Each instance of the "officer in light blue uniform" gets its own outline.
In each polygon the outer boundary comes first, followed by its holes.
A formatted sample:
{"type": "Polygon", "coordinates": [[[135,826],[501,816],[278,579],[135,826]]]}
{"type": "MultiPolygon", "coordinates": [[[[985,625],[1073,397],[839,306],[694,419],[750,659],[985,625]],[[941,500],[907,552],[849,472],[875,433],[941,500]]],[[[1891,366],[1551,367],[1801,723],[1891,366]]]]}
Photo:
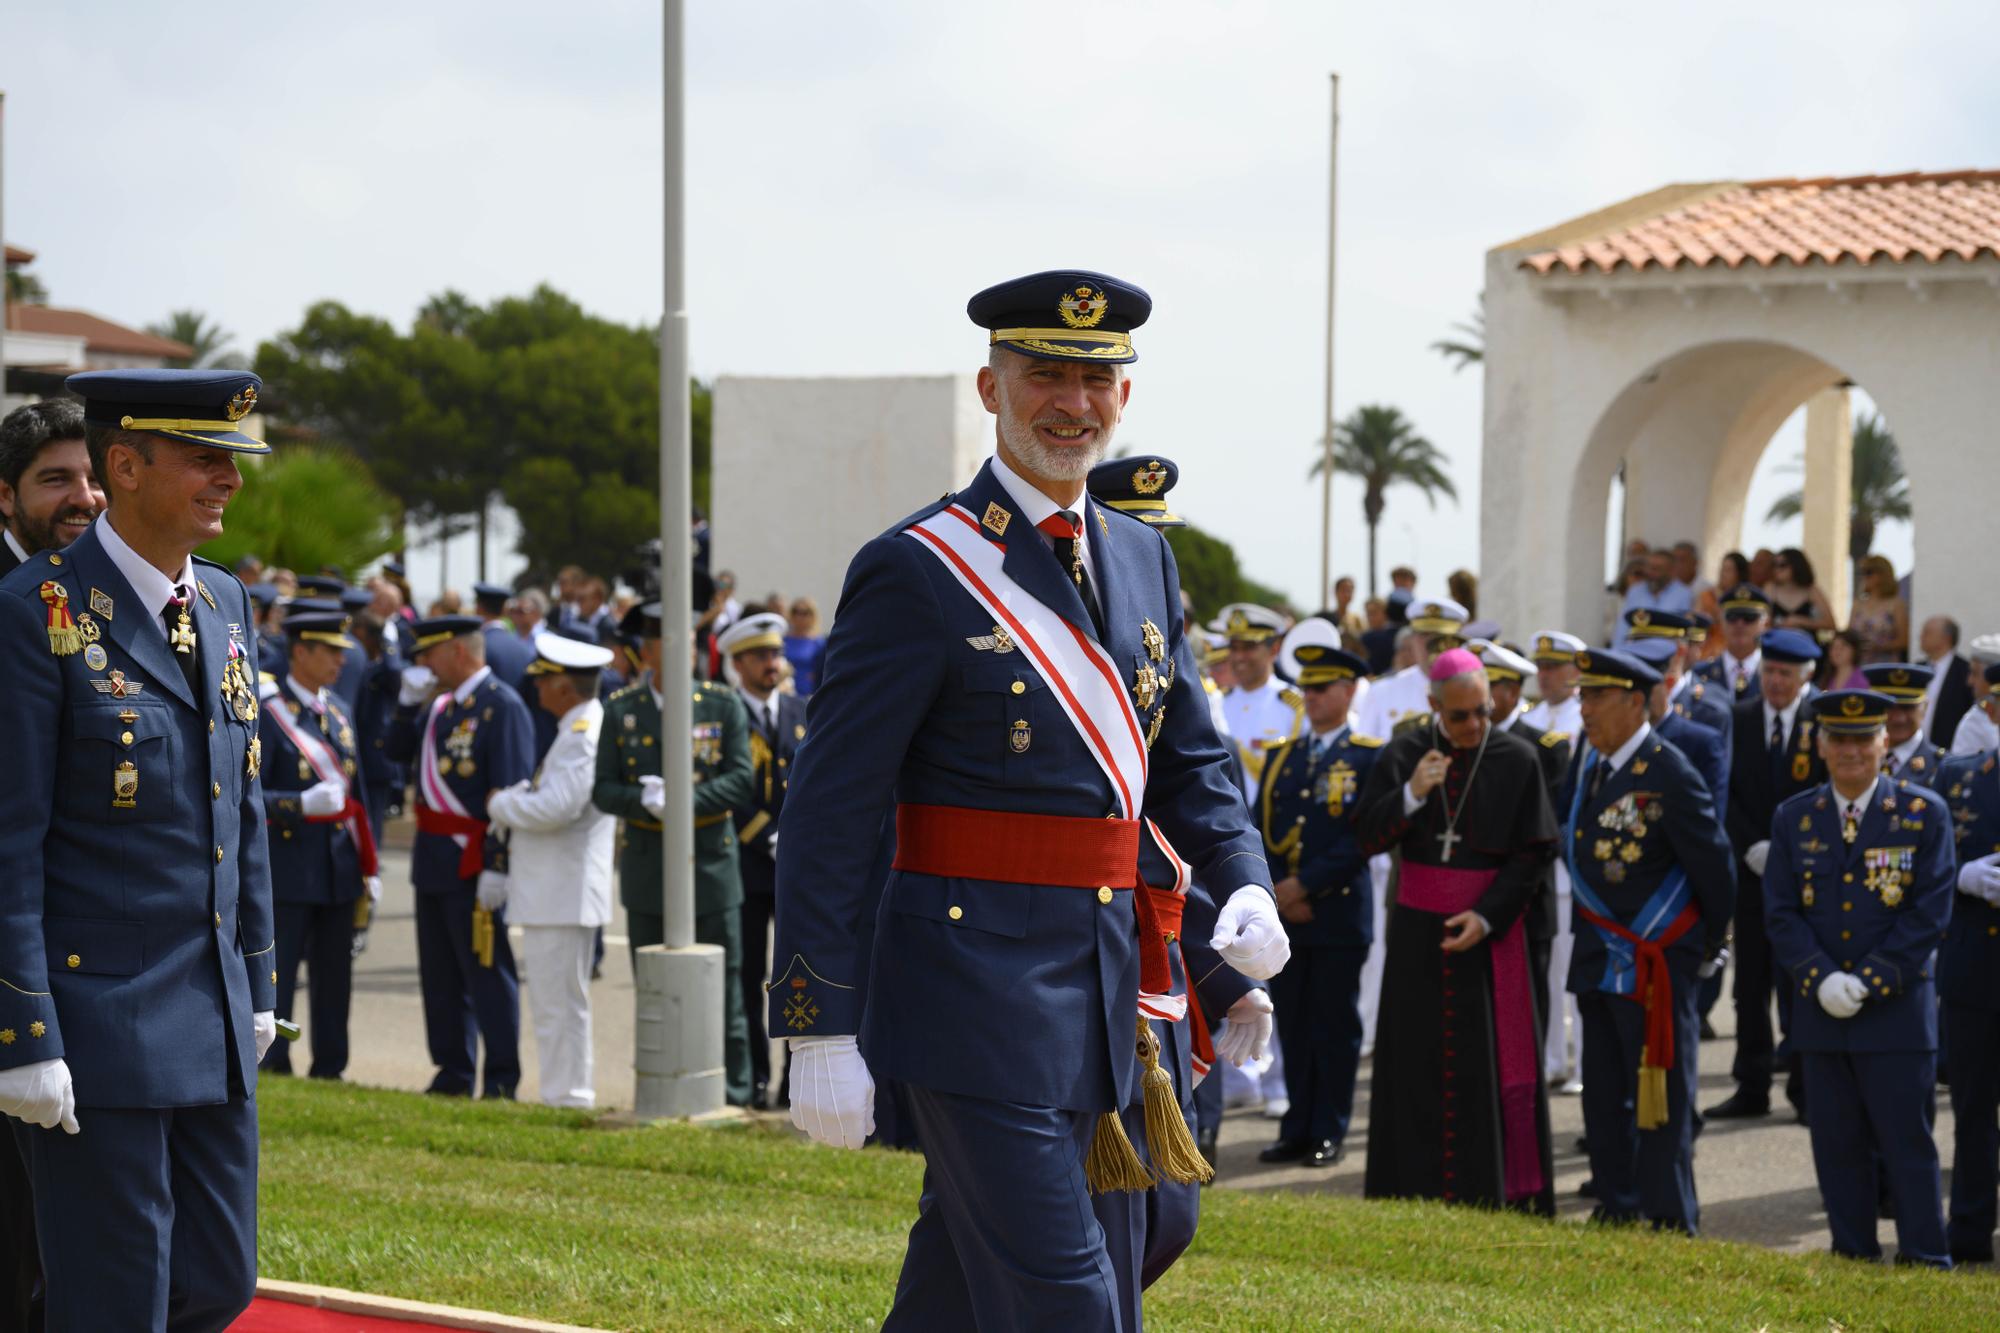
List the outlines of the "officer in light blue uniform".
{"type": "Polygon", "coordinates": [[[1664,681],[1635,653],[1592,649],[1577,654],[1585,736],[1559,804],[1575,907],[1569,983],[1583,1020],[1583,1110],[1598,1204],[1593,1219],[1611,1222],[1649,1221],[1654,1227],[1694,1234],[1700,1225],[1692,1165],[1699,1038],[1697,980],[1717,963],[1732,919],[1734,885],[1732,854],[1714,796],[1693,763],[1650,723],[1648,697],[1664,681]]]}
{"type": "Polygon", "coordinates": [[[1305,726],[1268,753],[1259,788],[1258,819],[1292,954],[1288,967],[1270,981],[1289,1103],[1274,1144],[1260,1152],[1260,1160],[1326,1168],[1342,1160],[1361,1048],[1360,973],[1373,937],[1373,898],[1367,856],[1355,836],[1351,813],[1384,742],[1352,731],[1348,713],[1356,681],[1367,677],[1366,661],[1332,644],[1339,632],[1324,621],[1310,620],[1291,632],[1281,659],[1291,662],[1305,700],[1305,726]],[[1330,642],[1298,642],[1318,626],[1330,642]]]}
{"type": "Polygon", "coordinates": [[[1884,776],[1931,788],[1941,786],[1938,775],[1945,753],[1926,736],[1922,723],[1928,688],[1935,671],[1927,664],[1897,663],[1873,663],[1860,668],[1870,688],[1892,700],[1885,727],[1884,776]]]}
{"type": "Polygon", "coordinates": [[[449,614],[417,622],[413,630],[413,669],[404,670],[399,707],[384,746],[391,759],[413,765],[418,832],[412,855],[420,973],[429,1051],[438,1068],[428,1092],[469,1097],[473,1088],[477,1040],[486,1042],[480,1089],[485,1097],[513,1098],[520,1073],[518,981],[504,919],[505,846],[486,828],[486,793],[530,779],[534,770],[532,726],[521,698],[499,680],[484,659],[485,642],[477,617],[449,614]],[[443,688],[433,693],[428,676],[443,688]]]}
{"type": "Polygon", "coordinates": [[[0,1102],[27,1160],[47,1285],[47,1328],[54,1333],[119,1329],[222,1330],[249,1304],[255,1282],[257,1162],[256,1063],[275,1034],[274,932],[260,780],[254,603],[229,570],[190,554],[223,530],[222,508],[242,484],[235,455],[269,451],[237,426],[254,408],[259,379],[247,372],[139,370],[75,374],[67,387],[83,396],[89,453],[110,507],[70,546],[30,557],[0,583],[0,754],[7,756],[13,817],[0,826],[0,1102]]]}
{"type": "Polygon", "coordinates": [[[1763,882],[1767,927],[1782,979],[1793,991],[1791,1043],[1802,1057],[1815,1165],[1836,1254],[1877,1259],[1878,1166],[1893,1200],[1900,1257],[1905,1261],[1950,1267],[1930,1113],[1937,1041],[1936,951],[1952,913],[1957,874],[1949,808],[1932,789],[1880,776],[1889,697],[1867,690],[1835,690],[1811,700],[1831,780],[1782,802],[1773,819],[1763,882]]]}
{"type": "MultiPolygon", "coordinates": [[[[350,819],[366,820],[365,810],[349,815],[349,800],[359,800],[358,737],[349,713],[332,686],[353,643],[345,614],[320,612],[289,615],[283,630],[291,648],[288,673],[263,691],[264,801],[275,899],[279,1018],[292,1019],[300,963],[309,967],[311,1077],[339,1079],[347,1063],[353,946],[367,877],[378,896],[373,826],[365,834],[350,819]]],[[[292,1073],[288,1045],[277,1044],[266,1054],[261,1068],[272,1073],[292,1073]]]]}
{"type": "Polygon", "coordinates": [[[864,547],[850,566],[788,796],[779,854],[771,1029],[792,1039],[792,1119],[821,1141],[857,1147],[868,1131],[875,1079],[897,1080],[927,1159],[926,1180],[888,1328],[1048,1327],[1122,1329],[1118,1275],[1090,1203],[1091,1185],[1130,1188],[1153,1181],[1121,1126],[1133,1096],[1141,961],[1160,941],[1140,939],[1135,889],[1139,827],[1155,823],[1199,880],[1225,894],[1214,934],[1231,966],[1265,977],[1287,953],[1259,841],[1226,767],[1183,627],[1176,563],[1162,535],[1086,496],[1088,462],[1108,444],[1129,391],[1130,332],[1151,310],[1145,292],[1103,275],[1067,269],[982,291],[968,307],[993,349],[978,377],[983,400],[999,419],[999,450],[966,487],[903,520],[864,547]],[[882,831],[897,828],[896,860],[885,884],[871,876],[882,831]],[[868,914],[876,915],[864,1005],[856,961],[868,914]]]}
{"type": "Polygon", "coordinates": [[[247,591],[254,603],[256,610],[258,664],[260,673],[280,677],[286,668],[287,653],[282,631],[273,632],[269,627],[271,611],[280,600],[277,587],[269,582],[248,585],[247,591]]]}
{"type": "MultiPolygon", "coordinates": [[[[1955,1137],[1948,1231],[1949,1250],[1954,1261],[1989,1263],[1993,1261],[2000,1151],[2000,1001],[2000,751],[1945,759],[1936,782],[1950,805],[1959,871],[1951,918],[1938,961],[1944,1041],[1952,1052],[1949,1068],[1955,1137]]],[[[1984,668],[1988,687],[2000,688],[2000,664],[1984,668]]]]}
{"type": "MultiPolygon", "coordinates": [[[[1701,775],[1713,799],[1719,802],[1727,798],[1731,750],[1729,729],[1718,731],[1696,720],[1691,711],[1676,707],[1663,688],[1654,687],[1648,719],[1658,735],[1676,746],[1701,775]]],[[[1644,636],[1635,630],[1623,651],[1665,676],[1681,651],[1672,639],[1644,636]]]]}

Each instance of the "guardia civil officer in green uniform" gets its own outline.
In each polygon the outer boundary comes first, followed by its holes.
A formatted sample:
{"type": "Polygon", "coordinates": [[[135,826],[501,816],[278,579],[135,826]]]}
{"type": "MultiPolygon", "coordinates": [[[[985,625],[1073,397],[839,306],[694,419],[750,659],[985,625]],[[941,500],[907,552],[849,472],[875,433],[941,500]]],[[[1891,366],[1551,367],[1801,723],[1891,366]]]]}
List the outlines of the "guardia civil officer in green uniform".
{"type": "MultiPolygon", "coordinates": [[[[747,713],[735,691],[723,684],[692,681],[695,875],[695,939],[724,949],[726,1098],[732,1105],[749,1105],[752,1090],[748,1030],[740,984],[742,953],[740,910],[743,898],[731,809],[749,800],[753,782],[747,713]]],[[[619,871],[631,950],[665,941],[661,896],[664,877],[661,815],[664,804],[661,684],[662,678],[660,605],[656,601],[630,611],[621,630],[639,642],[644,675],[608,700],[593,795],[595,806],[623,820],[619,871]]]]}

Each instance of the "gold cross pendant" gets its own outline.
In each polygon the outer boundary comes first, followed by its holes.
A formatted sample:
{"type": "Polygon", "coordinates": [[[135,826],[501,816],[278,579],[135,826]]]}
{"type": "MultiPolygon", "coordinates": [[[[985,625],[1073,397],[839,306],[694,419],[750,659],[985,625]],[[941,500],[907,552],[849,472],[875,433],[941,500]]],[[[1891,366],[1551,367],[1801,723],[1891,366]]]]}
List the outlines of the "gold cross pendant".
{"type": "Polygon", "coordinates": [[[192,654],[196,646],[197,638],[186,611],[182,611],[175,628],[169,636],[170,642],[177,653],[185,655],[192,654]]]}

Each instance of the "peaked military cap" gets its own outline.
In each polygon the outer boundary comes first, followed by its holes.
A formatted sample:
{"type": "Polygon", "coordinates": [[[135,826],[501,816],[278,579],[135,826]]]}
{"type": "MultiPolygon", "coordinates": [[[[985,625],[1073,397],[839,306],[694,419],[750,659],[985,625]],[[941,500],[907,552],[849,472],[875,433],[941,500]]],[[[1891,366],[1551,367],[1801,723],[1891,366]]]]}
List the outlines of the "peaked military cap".
{"type": "Polygon", "coordinates": [[[472,593],[476,604],[483,609],[491,607],[496,614],[504,608],[506,603],[514,594],[512,589],[506,586],[485,582],[477,582],[472,585],[472,593]]]}
{"type": "Polygon", "coordinates": [[[1679,640],[1664,636],[1639,636],[1635,634],[1626,645],[1624,651],[1631,656],[1654,667],[1663,667],[1673,659],[1679,650],[1679,640]]]}
{"type": "Polygon", "coordinates": [[[1224,607],[1208,628],[1210,632],[1230,642],[1264,643],[1284,632],[1284,622],[1277,612],[1264,607],[1248,603],[1235,603],[1224,607]]]}
{"type": "Polygon", "coordinates": [[[1358,679],[1367,675],[1367,664],[1359,657],[1343,649],[1320,643],[1305,643],[1292,648],[1291,653],[1297,664],[1297,684],[1306,687],[1358,679]]]}
{"type": "Polygon", "coordinates": [[[1103,460],[1091,469],[1086,483],[1090,494],[1101,503],[1126,513],[1153,527],[1177,527],[1185,525],[1185,521],[1168,510],[1164,497],[1177,482],[1178,468],[1171,461],[1155,456],[1103,460]]]}
{"type": "Polygon", "coordinates": [[[276,585],[268,582],[260,582],[246,586],[247,592],[260,609],[267,608],[274,604],[280,597],[276,585]]]}
{"type": "Polygon", "coordinates": [[[647,639],[657,639],[662,637],[662,604],[658,601],[633,605],[621,619],[617,630],[628,640],[637,643],[647,639]]]}
{"type": "Polygon", "coordinates": [[[774,613],[764,612],[745,617],[729,626],[719,637],[718,641],[721,652],[727,656],[762,648],[782,649],[786,624],[785,618],[774,613]]]}
{"type": "Polygon", "coordinates": [[[1578,653],[1586,648],[1585,642],[1577,636],[1556,630],[1543,630],[1535,633],[1531,655],[1533,661],[1540,665],[1563,665],[1573,663],[1578,653]]]}
{"type": "Polygon", "coordinates": [[[341,612],[310,612],[304,614],[288,613],[282,628],[283,635],[293,643],[318,643],[346,649],[355,647],[355,641],[347,634],[350,624],[349,616],[341,612]]]}
{"type": "Polygon", "coordinates": [[[1893,663],[1866,664],[1860,668],[1870,689],[1887,696],[1900,705],[1920,704],[1924,701],[1928,686],[1934,675],[1933,668],[1927,664],[1893,663]]]}
{"type": "Polygon", "coordinates": [[[1502,636],[1502,626],[1497,620],[1487,619],[1478,619],[1464,625],[1459,633],[1461,638],[1467,641],[1480,640],[1490,643],[1496,643],[1502,636]]]}
{"type": "Polygon", "coordinates": [[[1579,687],[1584,688],[1615,688],[1637,691],[1650,691],[1653,686],[1660,684],[1663,678],[1652,666],[1628,653],[1607,649],[1586,649],[1576,655],[1576,664],[1580,671],[1579,687]]]}
{"type": "Polygon", "coordinates": [[[374,598],[374,594],[364,587],[348,587],[340,593],[339,600],[342,607],[350,612],[362,610],[370,606],[374,598]]]}
{"type": "Polygon", "coordinates": [[[991,286],[974,295],[967,304],[967,314],[974,323],[989,330],[989,342],[1031,357],[1122,364],[1137,360],[1128,334],[1148,319],[1153,303],[1145,290],[1104,274],[1079,269],[1045,271],[991,286]]]}
{"type": "Polygon", "coordinates": [[[525,668],[525,675],[539,675],[573,671],[595,671],[609,665],[615,656],[612,650],[595,644],[583,642],[556,631],[540,630],[532,638],[537,658],[525,668]]]}
{"type": "Polygon", "coordinates": [[[1528,676],[1535,674],[1534,664],[1503,645],[1483,641],[1476,650],[1490,680],[1524,681],[1528,676]]]}
{"type": "Polygon", "coordinates": [[[85,423],[152,434],[179,441],[251,454],[269,454],[269,445],[241,431],[238,424],[256,409],[262,379],[247,371],[207,369],[128,369],[88,371],[69,376],[65,382],[67,389],[83,398],[85,423]]]}
{"type": "Polygon", "coordinates": [[[1766,632],[1759,642],[1764,659],[1784,663],[1808,663],[1818,661],[1822,652],[1811,635],[1796,629],[1781,628],[1766,632]]]}
{"type": "Polygon", "coordinates": [[[343,579],[325,575],[301,575],[296,577],[296,585],[300,593],[313,597],[328,598],[337,598],[346,590],[347,586],[343,579]]]}
{"type": "Polygon", "coordinates": [[[1835,734],[1866,735],[1882,728],[1893,701],[1887,695],[1871,689],[1843,689],[1824,692],[1810,700],[1812,714],[1824,731],[1835,734]]]}
{"type": "Polygon", "coordinates": [[[1413,630],[1424,634],[1454,638],[1459,637],[1470,615],[1464,606],[1448,598],[1416,598],[1408,605],[1407,622],[1413,630]]]}
{"type": "Polygon", "coordinates": [[[1687,639],[1696,627],[1692,616],[1673,612],[1641,607],[1625,613],[1624,620],[1630,631],[1627,639],[1656,638],[1679,640],[1687,639]]]}
{"type": "Polygon", "coordinates": [[[287,614],[303,613],[307,614],[336,613],[343,609],[341,601],[336,597],[295,597],[286,602],[287,614]]]}
{"type": "Polygon", "coordinates": [[[1731,611],[1738,612],[1738,618],[1742,618],[1748,613],[1769,614],[1772,606],[1769,596],[1753,585],[1743,581],[1720,599],[1719,607],[1726,619],[1731,611]]]}
{"type": "Polygon", "coordinates": [[[478,617],[464,614],[447,614],[419,620],[412,627],[414,638],[411,653],[416,655],[443,644],[454,638],[476,634],[480,631],[482,623],[478,617]]]}

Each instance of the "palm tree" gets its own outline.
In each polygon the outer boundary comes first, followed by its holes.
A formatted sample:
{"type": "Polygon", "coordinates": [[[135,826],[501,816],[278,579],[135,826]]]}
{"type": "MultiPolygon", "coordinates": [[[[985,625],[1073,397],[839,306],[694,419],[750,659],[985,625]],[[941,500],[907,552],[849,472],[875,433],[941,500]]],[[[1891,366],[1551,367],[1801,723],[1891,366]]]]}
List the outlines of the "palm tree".
{"type": "Polygon", "coordinates": [[[1453,329],[1463,340],[1449,338],[1432,342],[1431,349],[1453,361],[1455,372],[1475,363],[1483,363],[1485,335],[1484,322],[1484,300],[1482,292],[1470,320],[1453,325],[1453,329]]]}
{"type": "Polygon", "coordinates": [[[152,335],[183,343],[194,349],[192,357],[168,362],[174,368],[206,367],[243,368],[248,362],[233,350],[233,335],[198,310],[185,309],[172,311],[165,320],[147,326],[146,331],[152,335]]]}
{"type": "MultiPolygon", "coordinates": [[[[1910,521],[1912,514],[1907,482],[1897,444],[1877,413],[1867,413],[1855,424],[1852,435],[1849,537],[1850,560],[1859,561],[1870,553],[1878,524],[1892,520],[1910,521]]],[[[1767,514],[1767,521],[1783,521],[1800,516],[1805,505],[1803,488],[1786,493],[1773,503],[1767,514]]],[[[1801,463],[1795,462],[1787,467],[1797,471],[1801,463]]]]}
{"type": "Polygon", "coordinates": [[[9,303],[36,305],[46,305],[48,300],[47,289],[39,278],[16,267],[8,267],[5,276],[5,300],[9,303]]]}
{"type": "Polygon", "coordinates": [[[396,548],[399,534],[398,504],[381,490],[365,466],[342,447],[293,445],[247,465],[244,486],[225,514],[225,534],[200,549],[203,556],[229,566],[245,554],[256,554],[268,567],[311,571],[328,565],[355,570],[396,548]]]}
{"type": "MultiPolygon", "coordinates": [[[[1364,404],[1336,427],[1333,470],[1361,479],[1364,487],[1363,506],[1368,529],[1368,588],[1372,596],[1377,586],[1377,531],[1385,506],[1385,491],[1397,483],[1420,488],[1433,508],[1439,491],[1457,501],[1456,487],[1444,469],[1445,457],[1431,442],[1417,434],[1414,425],[1394,406],[1364,404]]],[[[1324,456],[1316,457],[1307,476],[1319,476],[1324,465],[1324,456]]]]}

